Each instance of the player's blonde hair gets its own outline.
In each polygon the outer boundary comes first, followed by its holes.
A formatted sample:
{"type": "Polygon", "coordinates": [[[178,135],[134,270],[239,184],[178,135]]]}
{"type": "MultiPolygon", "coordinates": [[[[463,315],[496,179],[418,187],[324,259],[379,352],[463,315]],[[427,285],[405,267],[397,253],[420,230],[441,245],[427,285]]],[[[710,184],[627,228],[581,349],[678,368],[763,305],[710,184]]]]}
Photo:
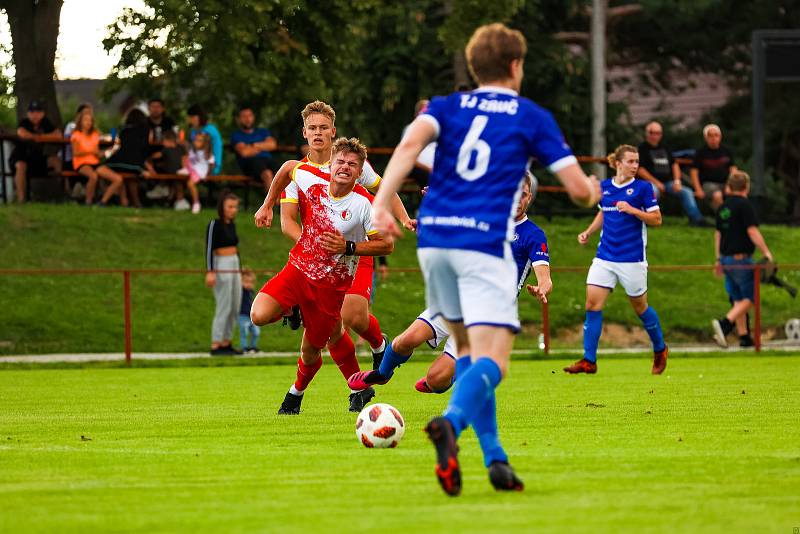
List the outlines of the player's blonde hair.
{"type": "Polygon", "coordinates": [[[301,113],[301,115],[304,125],[311,114],[321,114],[330,119],[332,124],[335,124],[335,112],[333,108],[325,102],[317,100],[307,104],[301,113]]]}
{"type": "Polygon", "coordinates": [[[340,137],[334,141],[331,152],[332,156],[341,152],[348,153],[353,153],[358,155],[361,165],[363,165],[367,157],[367,148],[359,139],[354,137],[350,138],[340,137]]]}
{"type": "Polygon", "coordinates": [[[501,80],[509,78],[509,66],[512,61],[524,59],[527,49],[525,38],[521,32],[511,29],[499,22],[479,27],[473,34],[466,46],[465,53],[469,70],[474,79],[480,84],[501,80]]]}
{"type": "Polygon", "coordinates": [[[731,192],[741,192],[746,191],[749,186],[750,182],[750,176],[745,172],[741,171],[738,171],[731,173],[727,180],[727,186],[731,192]]]}
{"type": "Polygon", "coordinates": [[[631,145],[624,144],[618,146],[613,153],[608,154],[607,159],[608,164],[612,169],[616,169],[616,164],[621,162],[624,158],[624,154],[629,152],[638,154],[638,149],[631,145]]]}

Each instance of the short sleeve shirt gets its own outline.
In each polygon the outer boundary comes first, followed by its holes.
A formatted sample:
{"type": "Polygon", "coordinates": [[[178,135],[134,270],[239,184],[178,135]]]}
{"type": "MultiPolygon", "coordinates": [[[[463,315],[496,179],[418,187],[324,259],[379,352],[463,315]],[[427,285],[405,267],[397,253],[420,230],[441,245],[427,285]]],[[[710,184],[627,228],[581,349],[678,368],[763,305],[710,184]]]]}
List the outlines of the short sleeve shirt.
{"type": "Polygon", "coordinates": [[[638,146],[638,150],[640,157],[640,166],[645,169],[657,179],[662,182],[667,182],[672,180],[672,167],[674,160],[669,150],[661,144],[654,147],[645,142],[638,146]]]}
{"type": "Polygon", "coordinates": [[[100,161],[95,152],[98,150],[100,137],[99,132],[96,130],[88,134],[76,130],[71,133],[70,141],[73,146],[77,144],[78,148],[78,152],[91,152],[91,154],[81,156],[73,155],[73,168],[77,170],[84,165],[97,165],[100,161]]]}
{"type": "Polygon", "coordinates": [[[596,257],[611,262],[621,263],[646,262],[647,231],[645,223],[633,215],[621,212],[617,209],[617,203],[624,200],[634,208],[648,212],[659,210],[658,202],[651,184],[645,180],[633,179],[621,184],[615,183],[612,177],[601,182],[601,199],[599,207],[603,213],[603,221],[601,237],[596,257]]]}
{"type": "Polygon", "coordinates": [[[527,217],[521,221],[516,222],[514,235],[511,244],[511,251],[517,266],[518,278],[518,293],[522,288],[533,267],[543,265],[550,265],[549,250],[545,233],[527,217]]]}
{"type": "Polygon", "coordinates": [[[738,254],[752,255],[755,250],[755,246],[747,233],[747,229],[758,225],[756,214],[748,199],[737,195],[729,195],[725,200],[716,214],[716,228],[721,233],[720,254],[728,256],[738,254]]]}
{"type": "MultiPolygon", "coordinates": [[[[234,147],[239,143],[251,144],[263,141],[274,136],[269,129],[263,128],[254,128],[250,133],[240,129],[233,132],[231,136],[231,143],[234,147]]],[[[267,151],[261,151],[256,155],[251,157],[258,158],[271,158],[271,153],[267,151]]]]}
{"type": "Polygon", "coordinates": [[[721,145],[715,149],[711,149],[707,145],[696,151],[693,162],[692,167],[698,170],[699,178],[702,184],[708,182],[721,184],[725,184],[730,173],[731,166],[735,165],[733,152],[725,146],[721,145]]]}
{"type": "Polygon", "coordinates": [[[361,242],[367,241],[369,236],[377,233],[371,223],[371,200],[365,190],[357,186],[354,190],[342,197],[333,197],[330,192],[330,176],[317,168],[301,163],[292,172],[292,182],[295,186],[299,199],[300,215],[303,228],[300,238],[290,252],[289,262],[306,276],[312,284],[339,290],[348,289],[352,283],[359,260],[359,256],[346,256],[342,254],[332,254],[324,250],[320,243],[320,236],[327,232],[342,232],[346,241],[361,242]]]}

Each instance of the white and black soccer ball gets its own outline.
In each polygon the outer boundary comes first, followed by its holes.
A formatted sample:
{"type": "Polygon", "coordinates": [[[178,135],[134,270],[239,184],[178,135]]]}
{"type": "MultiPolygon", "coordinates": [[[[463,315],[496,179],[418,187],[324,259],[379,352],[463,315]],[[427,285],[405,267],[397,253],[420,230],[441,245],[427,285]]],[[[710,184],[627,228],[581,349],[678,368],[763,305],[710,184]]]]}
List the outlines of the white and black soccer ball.
{"type": "Polygon", "coordinates": [[[357,439],[367,448],[392,448],[396,447],[404,435],[405,427],[404,420],[399,411],[391,405],[383,403],[377,403],[366,406],[360,413],[357,418],[355,427],[357,439]]]}
{"type": "Polygon", "coordinates": [[[786,336],[788,340],[796,341],[800,341],[800,319],[796,318],[793,318],[788,320],[785,326],[785,330],[786,336]]]}

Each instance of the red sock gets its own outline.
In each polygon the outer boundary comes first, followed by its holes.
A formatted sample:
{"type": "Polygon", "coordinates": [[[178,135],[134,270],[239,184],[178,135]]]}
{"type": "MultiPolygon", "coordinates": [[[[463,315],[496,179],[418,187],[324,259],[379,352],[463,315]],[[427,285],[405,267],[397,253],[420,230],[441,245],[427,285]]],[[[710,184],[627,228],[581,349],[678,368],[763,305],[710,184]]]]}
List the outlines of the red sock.
{"type": "Polygon", "coordinates": [[[304,391],[312,380],[322,364],[322,358],[320,357],[314,364],[308,365],[303,362],[302,358],[298,359],[297,377],[294,386],[298,391],[304,391]]]}
{"type": "Polygon", "coordinates": [[[369,343],[373,350],[380,347],[384,340],[378,320],[374,315],[370,314],[369,317],[369,325],[367,329],[359,334],[363,339],[369,343]]]}
{"type": "Polygon", "coordinates": [[[349,334],[345,333],[335,344],[328,344],[329,351],[333,360],[337,365],[340,371],[346,380],[353,374],[359,372],[360,368],[356,357],[354,344],[349,334]]]}

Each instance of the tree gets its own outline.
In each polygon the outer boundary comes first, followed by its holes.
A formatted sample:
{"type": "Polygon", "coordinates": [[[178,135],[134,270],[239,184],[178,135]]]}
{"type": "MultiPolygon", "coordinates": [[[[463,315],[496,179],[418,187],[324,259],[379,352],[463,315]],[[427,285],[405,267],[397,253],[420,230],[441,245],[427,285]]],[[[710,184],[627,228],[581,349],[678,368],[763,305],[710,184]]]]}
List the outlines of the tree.
{"type": "Polygon", "coordinates": [[[63,0],[16,1],[11,0],[2,0],[0,4],[0,9],[7,13],[12,36],[13,48],[12,59],[16,69],[13,92],[17,100],[17,119],[23,118],[31,100],[38,99],[44,100],[48,117],[58,126],[62,124],[56,96],[54,81],[54,64],[59,28],[60,14],[63,0]]]}

